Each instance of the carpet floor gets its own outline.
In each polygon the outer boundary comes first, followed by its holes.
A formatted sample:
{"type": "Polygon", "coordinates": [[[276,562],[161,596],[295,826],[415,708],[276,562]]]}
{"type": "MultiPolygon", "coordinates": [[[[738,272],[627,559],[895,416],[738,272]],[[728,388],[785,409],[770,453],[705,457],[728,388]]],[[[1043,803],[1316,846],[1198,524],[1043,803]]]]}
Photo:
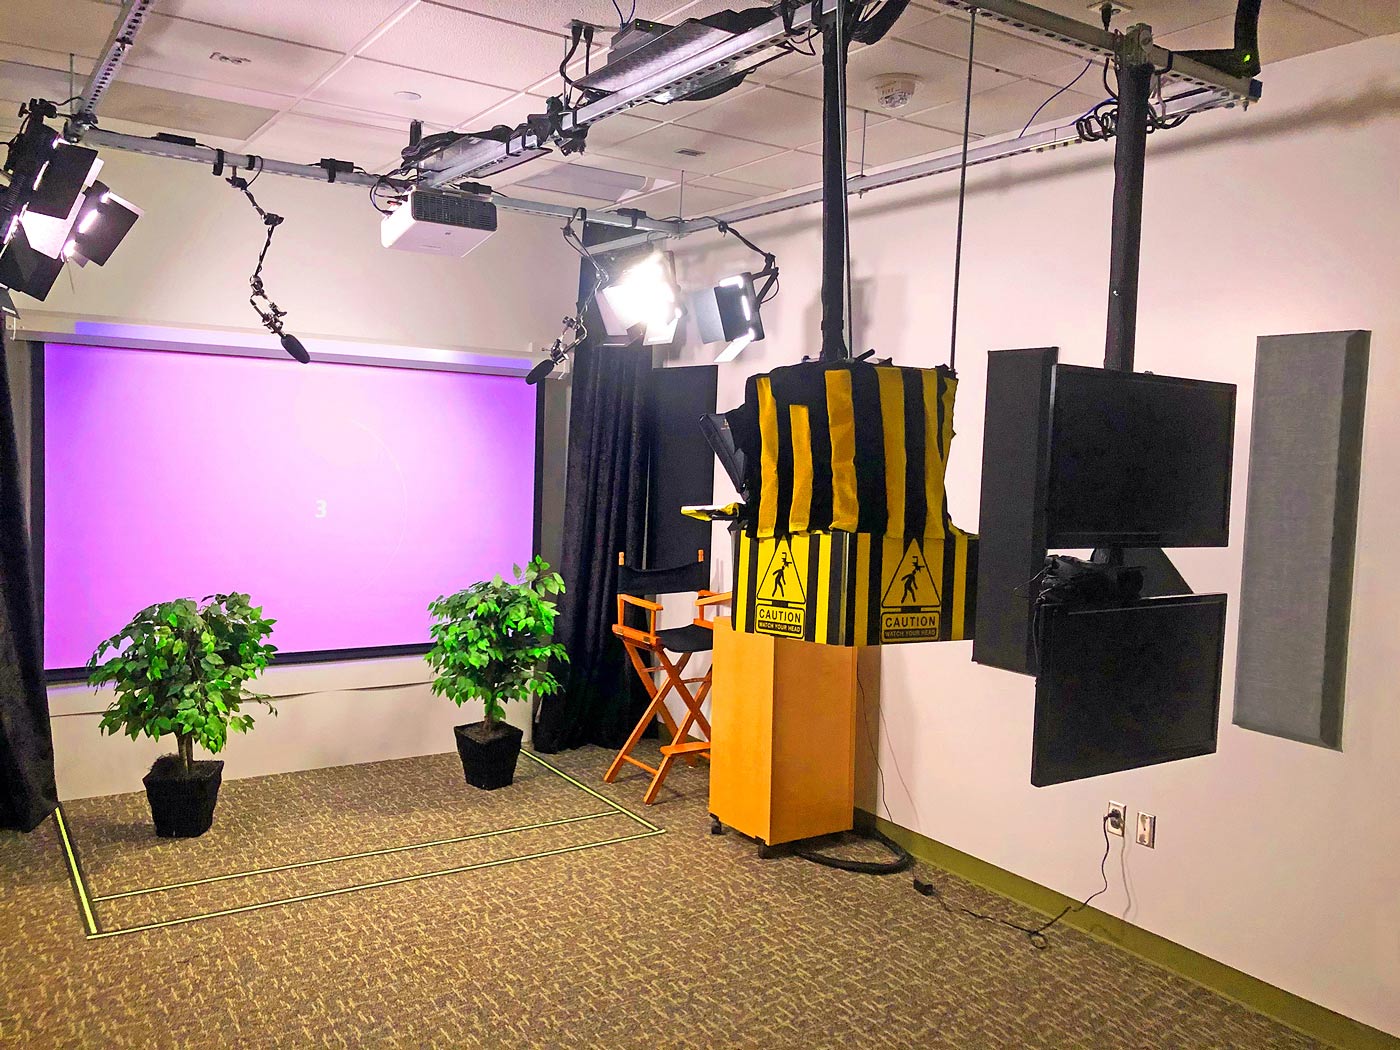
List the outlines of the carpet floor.
{"type": "MultiPolygon", "coordinates": [[[[606,788],[600,778],[611,755],[592,747],[535,762],[522,756],[515,787],[490,794],[465,788],[455,754],[226,782],[213,829],[198,841],[157,840],[140,793],[66,804],[64,824],[81,862],[97,937],[89,934],[54,818],[30,835],[0,834],[0,1046],[109,1048],[302,1047],[602,1048],[1051,1047],[1302,1049],[1317,1043],[1190,982],[1071,929],[1055,929],[1043,953],[1012,930],[951,915],[912,891],[908,875],[874,878],[819,867],[794,857],[762,860],[747,839],[708,834],[706,769],[676,769],[656,807],[640,806],[645,775],[633,770],[606,788]]],[[[920,872],[959,900],[1025,924],[1038,915],[937,870],[920,872]]]]}

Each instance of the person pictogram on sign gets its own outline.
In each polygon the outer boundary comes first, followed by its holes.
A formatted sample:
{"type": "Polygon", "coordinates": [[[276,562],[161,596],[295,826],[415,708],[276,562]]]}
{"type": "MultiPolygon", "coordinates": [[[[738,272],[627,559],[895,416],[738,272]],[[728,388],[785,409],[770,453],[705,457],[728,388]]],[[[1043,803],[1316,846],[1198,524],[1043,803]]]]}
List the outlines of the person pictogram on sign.
{"type": "Polygon", "coordinates": [[[788,555],[785,552],[782,556],[782,563],[775,571],[773,579],[774,590],[775,596],[780,597],[784,596],[784,577],[787,569],[791,562],[788,555]]]}
{"type": "Polygon", "coordinates": [[[912,604],[916,601],[917,589],[917,574],[926,567],[920,564],[918,556],[914,555],[911,570],[901,578],[903,585],[903,594],[901,600],[901,604],[912,604]]]}

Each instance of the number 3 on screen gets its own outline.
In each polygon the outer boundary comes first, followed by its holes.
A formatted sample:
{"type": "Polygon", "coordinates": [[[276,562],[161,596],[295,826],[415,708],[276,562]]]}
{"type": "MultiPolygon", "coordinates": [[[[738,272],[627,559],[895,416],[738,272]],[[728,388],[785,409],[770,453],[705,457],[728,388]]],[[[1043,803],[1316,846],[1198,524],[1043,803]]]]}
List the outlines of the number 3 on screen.
{"type": "Polygon", "coordinates": [[[315,517],[319,519],[327,517],[327,502],[323,499],[318,499],[316,502],[316,506],[315,517]]]}

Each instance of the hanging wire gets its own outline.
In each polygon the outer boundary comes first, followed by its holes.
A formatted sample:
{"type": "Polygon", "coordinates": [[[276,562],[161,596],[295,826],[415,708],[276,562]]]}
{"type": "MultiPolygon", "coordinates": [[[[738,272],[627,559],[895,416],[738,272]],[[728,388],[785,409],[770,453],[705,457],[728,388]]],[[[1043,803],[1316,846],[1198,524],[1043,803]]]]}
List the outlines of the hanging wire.
{"type": "Polygon", "coordinates": [[[949,362],[949,371],[956,376],[956,360],[962,248],[964,224],[968,153],[970,137],[970,110],[971,106],[974,50],[978,10],[973,7],[970,20],[964,121],[960,170],[952,299],[949,362]]]}
{"type": "Polygon", "coordinates": [[[1042,110],[1081,79],[1095,63],[1091,57],[1086,63],[1082,70],[1070,81],[1041,103],[1032,114],[1023,127],[1017,138],[1023,137],[1042,110]]]}

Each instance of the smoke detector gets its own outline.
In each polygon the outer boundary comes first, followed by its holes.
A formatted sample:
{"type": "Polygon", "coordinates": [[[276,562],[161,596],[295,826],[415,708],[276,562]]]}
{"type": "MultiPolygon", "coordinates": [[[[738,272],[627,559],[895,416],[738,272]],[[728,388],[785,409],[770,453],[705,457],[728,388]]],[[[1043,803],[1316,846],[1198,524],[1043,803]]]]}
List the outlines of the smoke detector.
{"type": "Polygon", "coordinates": [[[918,78],[912,74],[898,73],[888,73],[873,78],[872,83],[878,104],[882,109],[895,110],[905,107],[910,101],[918,85],[918,78]]]}

